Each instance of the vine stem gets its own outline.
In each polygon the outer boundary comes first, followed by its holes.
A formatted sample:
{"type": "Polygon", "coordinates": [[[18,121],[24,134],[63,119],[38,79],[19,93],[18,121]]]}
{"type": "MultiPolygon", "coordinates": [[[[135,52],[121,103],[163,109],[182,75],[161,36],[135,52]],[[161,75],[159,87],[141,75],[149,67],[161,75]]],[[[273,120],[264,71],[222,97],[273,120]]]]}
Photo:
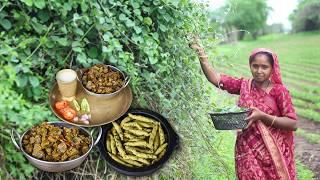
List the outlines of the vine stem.
{"type": "MultiPolygon", "coordinates": [[[[31,58],[34,54],[43,44],[40,40],[40,43],[39,44],[34,50],[25,60],[26,61],[31,58]]],[[[47,36],[51,29],[53,25],[52,26],[52,22],[49,26],[49,27],[46,33],[42,38],[47,37],[47,36]]]]}
{"type": "MultiPolygon", "coordinates": [[[[82,41],[85,37],[91,30],[94,26],[95,24],[94,22],[84,34],[81,38],[80,41],[82,41]]],[[[72,52],[73,51],[72,48],[71,49],[68,53],[68,55],[64,58],[64,62],[65,61],[68,59],[72,52]]],[[[70,68],[73,62],[73,59],[70,63],[70,68]]]]}

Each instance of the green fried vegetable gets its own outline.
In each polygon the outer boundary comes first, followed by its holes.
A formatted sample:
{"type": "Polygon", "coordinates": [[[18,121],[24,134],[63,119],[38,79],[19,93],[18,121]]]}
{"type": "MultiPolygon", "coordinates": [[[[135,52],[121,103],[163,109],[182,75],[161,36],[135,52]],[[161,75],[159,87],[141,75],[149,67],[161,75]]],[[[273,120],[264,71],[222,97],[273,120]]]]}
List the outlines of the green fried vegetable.
{"type": "Polygon", "coordinates": [[[132,119],[130,117],[126,117],[121,121],[120,126],[121,127],[123,127],[124,124],[131,121],[132,119]]]}
{"type": "Polygon", "coordinates": [[[167,146],[169,144],[165,143],[163,144],[156,150],[154,154],[157,155],[161,153],[167,146]]]}
{"type": "Polygon", "coordinates": [[[130,118],[138,120],[143,122],[150,123],[154,123],[154,124],[158,122],[150,118],[139,115],[134,115],[130,113],[128,114],[130,118]]]}
{"type": "Polygon", "coordinates": [[[116,145],[114,138],[112,134],[110,134],[110,139],[111,153],[113,154],[117,154],[116,145]]]}
{"type": "Polygon", "coordinates": [[[158,132],[157,130],[154,142],[154,149],[157,150],[160,144],[159,130],[158,132]]]}
{"type": "Polygon", "coordinates": [[[106,144],[107,150],[108,152],[112,152],[111,147],[111,141],[110,134],[111,136],[110,132],[108,132],[107,137],[106,144]]]}
{"type": "Polygon", "coordinates": [[[125,148],[126,150],[131,152],[138,157],[146,159],[156,159],[157,157],[156,155],[150,154],[139,152],[133,148],[129,146],[125,146],[125,148]]]}
{"type": "Polygon", "coordinates": [[[154,140],[158,129],[158,125],[156,125],[154,126],[149,138],[149,143],[148,141],[149,144],[149,148],[150,146],[152,150],[154,145],[154,140]]]}
{"type": "Polygon", "coordinates": [[[123,127],[135,127],[140,130],[142,130],[142,127],[136,122],[130,122],[123,124],[123,127]]]}
{"type": "Polygon", "coordinates": [[[121,127],[117,124],[119,123],[113,122],[112,123],[119,136],[122,141],[123,141],[123,137],[124,139],[123,134],[121,127]]]}
{"type": "Polygon", "coordinates": [[[120,140],[119,136],[116,134],[115,136],[114,134],[115,143],[116,141],[116,146],[121,157],[123,157],[127,154],[126,153],[124,149],[120,140]]]}
{"type": "Polygon", "coordinates": [[[127,163],[124,161],[120,159],[121,158],[116,155],[109,153],[108,153],[111,158],[113,159],[117,162],[121,164],[129,167],[134,167],[132,165],[127,163]]]}
{"type": "Polygon", "coordinates": [[[164,132],[162,128],[160,123],[158,123],[159,127],[159,133],[160,141],[160,145],[162,145],[165,141],[165,137],[164,132]]]}
{"type": "Polygon", "coordinates": [[[150,165],[150,162],[148,160],[141,158],[138,157],[133,155],[127,155],[123,158],[126,159],[128,159],[140,162],[146,165],[150,165]]]}

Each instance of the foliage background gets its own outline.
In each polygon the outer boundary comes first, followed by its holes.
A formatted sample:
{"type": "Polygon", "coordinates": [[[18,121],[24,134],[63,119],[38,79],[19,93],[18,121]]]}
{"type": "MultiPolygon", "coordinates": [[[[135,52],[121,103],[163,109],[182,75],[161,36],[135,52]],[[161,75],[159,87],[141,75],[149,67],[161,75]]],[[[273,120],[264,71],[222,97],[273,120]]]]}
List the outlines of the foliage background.
{"type": "Polygon", "coordinates": [[[320,30],[320,13],[318,9],[320,8],[320,1],[318,0],[301,0],[296,10],[290,15],[290,19],[292,22],[293,27],[292,31],[294,32],[311,31],[320,30]]]}
{"type": "MultiPolygon", "coordinates": [[[[68,68],[71,64],[73,68],[88,67],[97,63],[102,63],[115,65],[132,77],[131,87],[134,95],[133,107],[141,107],[151,109],[158,112],[167,117],[181,137],[181,146],[173,155],[169,163],[158,172],[159,176],[167,178],[178,177],[210,177],[216,179],[234,179],[232,147],[234,136],[230,133],[219,133],[214,130],[207,114],[219,101],[210,94],[214,92],[207,84],[201,75],[198,63],[193,53],[188,47],[188,41],[186,37],[190,34],[207,34],[213,32],[209,27],[205,9],[202,5],[192,3],[186,0],[177,1],[157,0],[150,1],[136,0],[125,1],[105,0],[92,1],[84,0],[48,0],[3,0],[0,4],[0,107],[0,134],[1,170],[0,177],[6,178],[19,179],[48,176],[58,178],[67,174],[46,174],[35,169],[26,160],[21,153],[16,150],[10,141],[10,130],[14,128],[21,133],[35,124],[47,120],[51,121],[56,119],[49,109],[47,101],[48,93],[54,81],[55,74],[59,69],[68,68]]],[[[97,177],[119,175],[107,167],[105,162],[101,160],[98,152],[94,150],[84,165],[66,175],[97,177]]],[[[206,44],[215,43],[216,39],[212,38],[206,44]]]]}

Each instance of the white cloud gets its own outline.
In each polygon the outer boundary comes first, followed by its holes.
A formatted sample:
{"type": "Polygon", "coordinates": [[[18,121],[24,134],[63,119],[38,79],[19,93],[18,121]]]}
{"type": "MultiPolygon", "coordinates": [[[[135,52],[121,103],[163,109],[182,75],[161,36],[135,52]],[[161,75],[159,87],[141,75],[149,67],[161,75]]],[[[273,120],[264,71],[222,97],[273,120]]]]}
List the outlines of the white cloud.
{"type": "Polygon", "coordinates": [[[280,0],[267,0],[268,6],[269,6],[273,8],[273,11],[270,12],[268,17],[267,24],[278,23],[282,23],[286,29],[291,29],[291,24],[289,20],[289,16],[292,12],[297,6],[298,5],[298,1],[296,0],[278,1],[280,0]]]}

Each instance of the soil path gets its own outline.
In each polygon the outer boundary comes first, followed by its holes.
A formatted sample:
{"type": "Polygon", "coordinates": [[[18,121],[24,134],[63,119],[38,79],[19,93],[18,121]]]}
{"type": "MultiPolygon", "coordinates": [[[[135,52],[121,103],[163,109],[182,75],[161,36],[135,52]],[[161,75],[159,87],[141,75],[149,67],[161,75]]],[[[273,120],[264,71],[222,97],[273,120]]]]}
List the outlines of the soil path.
{"type": "MultiPolygon", "coordinates": [[[[308,142],[305,138],[296,135],[295,138],[295,154],[298,159],[311,170],[313,171],[315,175],[314,179],[319,180],[320,180],[320,144],[312,144],[308,142]]],[[[309,120],[303,118],[299,118],[298,125],[298,127],[302,129],[307,132],[314,133],[320,133],[320,123],[315,123],[309,120]]]]}

